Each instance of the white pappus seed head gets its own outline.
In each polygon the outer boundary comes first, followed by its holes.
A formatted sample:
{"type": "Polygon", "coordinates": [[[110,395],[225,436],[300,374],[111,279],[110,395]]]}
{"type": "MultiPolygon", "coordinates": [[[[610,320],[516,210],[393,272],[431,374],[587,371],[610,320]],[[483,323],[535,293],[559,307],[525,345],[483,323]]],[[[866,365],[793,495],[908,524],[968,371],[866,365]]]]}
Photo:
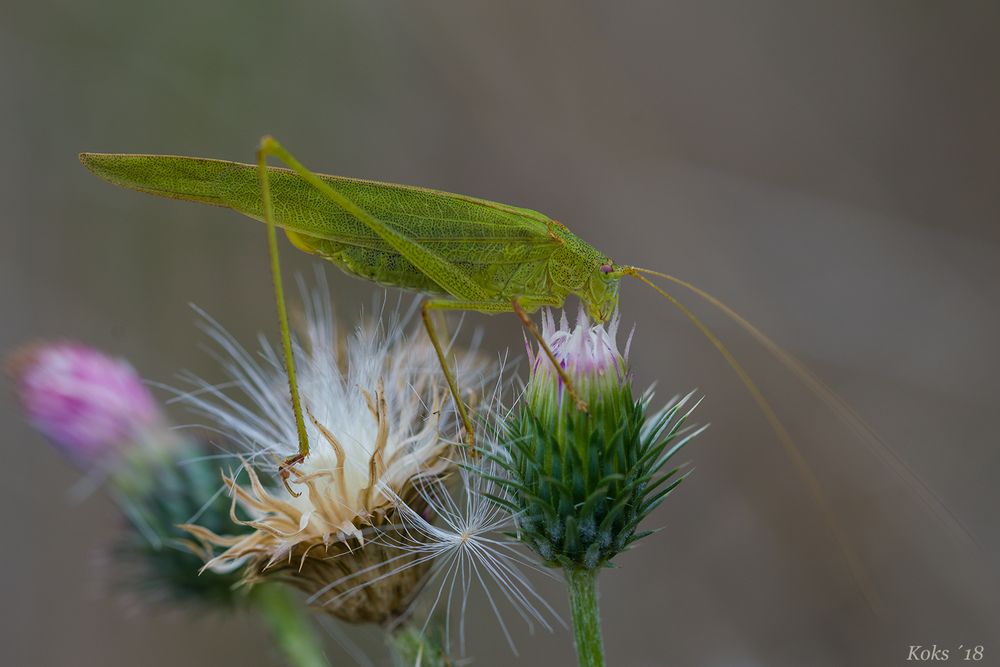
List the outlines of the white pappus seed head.
{"type": "MultiPolygon", "coordinates": [[[[208,564],[214,568],[246,567],[249,580],[279,573],[312,594],[341,576],[344,563],[351,559],[350,572],[368,571],[361,581],[378,578],[386,554],[380,545],[369,545],[372,532],[395,523],[400,504],[416,503],[415,512],[424,509],[415,488],[423,480],[444,476],[454,467],[449,455],[457,422],[435,352],[423,331],[406,334],[413,309],[402,315],[398,309],[365,319],[349,335],[337,330],[324,281],[314,291],[302,290],[306,305],[302,340],[295,343],[300,394],[307,415],[310,455],[290,468],[288,483],[294,494],[276,482],[279,463],[297,452],[297,436],[280,349],[261,338],[259,353],[254,357],[213,319],[203,313],[204,329],[220,350],[216,355],[229,378],[219,386],[188,376],[195,388],[178,398],[214,423],[213,428],[235,442],[251,485],[245,489],[238,484],[239,472],[224,479],[233,494],[234,520],[256,529],[248,535],[232,538],[215,535],[197,526],[188,527],[196,537],[227,550],[208,564]],[[271,473],[262,483],[258,473],[271,473]]],[[[346,620],[387,622],[411,601],[402,593],[375,610],[362,608],[357,601],[340,600],[328,610],[346,620]]],[[[474,353],[459,355],[456,371],[465,379],[480,378],[487,368],[474,353]]],[[[407,585],[415,592],[423,572],[418,572],[407,585]]],[[[395,579],[392,589],[403,589],[395,579]]]]}
{"type": "MultiPolygon", "coordinates": [[[[382,577],[394,577],[416,568],[427,568],[425,589],[417,601],[425,620],[421,631],[426,631],[429,622],[440,615],[445,619],[444,643],[447,648],[457,645],[459,654],[465,655],[466,620],[470,596],[477,590],[484,596],[512,650],[517,653],[513,636],[504,617],[504,607],[511,609],[532,629],[537,625],[551,631],[555,622],[565,626],[559,615],[536,590],[529,575],[533,572],[552,577],[548,571],[535,564],[510,534],[517,526],[510,512],[510,496],[504,485],[498,482],[503,474],[494,457],[470,458],[466,447],[453,448],[455,473],[425,480],[416,486],[418,502],[397,500],[397,523],[375,531],[372,542],[385,547],[393,567],[382,572],[382,577]]],[[[481,410],[477,446],[481,452],[497,451],[498,428],[508,411],[500,402],[504,384],[501,378],[496,384],[492,398],[481,410]]],[[[337,597],[353,594],[372,584],[368,581],[354,581],[359,577],[353,573],[327,585],[313,596],[314,601],[336,601],[337,597]]]]}

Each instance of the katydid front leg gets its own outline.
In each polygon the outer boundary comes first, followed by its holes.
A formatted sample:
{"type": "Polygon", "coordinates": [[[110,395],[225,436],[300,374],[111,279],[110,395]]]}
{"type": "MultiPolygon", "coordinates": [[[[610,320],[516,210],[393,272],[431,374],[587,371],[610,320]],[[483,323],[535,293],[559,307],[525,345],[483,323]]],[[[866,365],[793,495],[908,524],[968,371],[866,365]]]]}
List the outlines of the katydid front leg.
{"type": "Polygon", "coordinates": [[[556,358],[553,352],[544,339],[534,322],[530,319],[517,298],[512,300],[512,309],[521,320],[523,325],[537,341],[558,374],[568,393],[575,403],[578,410],[587,413],[587,403],[579,397],[574,388],[571,380],[565,370],[556,358]]]}

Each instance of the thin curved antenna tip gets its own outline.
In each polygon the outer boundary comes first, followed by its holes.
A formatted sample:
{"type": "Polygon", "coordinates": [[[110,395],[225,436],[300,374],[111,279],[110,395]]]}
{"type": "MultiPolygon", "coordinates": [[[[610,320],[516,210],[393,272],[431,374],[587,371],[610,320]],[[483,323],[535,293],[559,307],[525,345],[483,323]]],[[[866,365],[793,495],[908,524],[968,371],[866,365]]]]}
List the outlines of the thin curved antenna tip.
{"type": "Polygon", "coordinates": [[[703,299],[723,313],[759,343],[831,410],[895,474],[914,491],[927,508],[952,530],[983,554],[984,549],[973,533],[930,487],[920,477],[878,434],[850,404],[800,361],[749,321],[717,297],[693,284],[670,274],[640,267],[622,267],[625,273],[641,279],[636,273],[643,273],[662,278],[687,289],[703,299]]]}
{"type": "Polygon", "coordinates": [[[735,357],[707,325],[674,296],[645,277],[642,273],[658,274],[652,271],[633,267],[623,267],[623,274],[632,276],[648,285],[671,303],[709,340],[740,379],[771,427],[800,477],[806,485],[821,511],[869,608],[877,617],[880,605],[877,595],[868,580],[866,574],[815,475],[788,431],[766,398],[747,372],[735,357]]]}

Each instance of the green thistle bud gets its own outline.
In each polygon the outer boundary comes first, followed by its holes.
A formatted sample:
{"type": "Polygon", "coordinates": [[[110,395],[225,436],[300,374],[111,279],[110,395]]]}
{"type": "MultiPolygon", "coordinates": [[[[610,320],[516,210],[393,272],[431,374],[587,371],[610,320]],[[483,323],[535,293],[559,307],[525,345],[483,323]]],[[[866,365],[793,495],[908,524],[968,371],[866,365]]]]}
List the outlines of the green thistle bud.
{"type": "Polygon", "coordinates": [[[685,444],[702,430],[681,430],[692,409],[684,410],[692,395],[673,401],[661,411],[649,415],[650,391],[635,399],[627,365],[628,343],[624,354],[619,352],[616,340],[617,316],[608,326],[591,324],[582,311],[575,328],[569,327],[564,314],[558,329],[550,312],[543,319],[543,337],[571,381],[576,392],[589,406],[586,412],[578,409],[547,356],[541,351],[530,353],[531,373],[519,413],[508,421],[501,446],[487,455],[508,472],[504,483],[510,492],[509,508],[515,513],[519,537],[549,565],[571,569],[594,570],[649,533],[637,531],[640,523],[684,478],[677,467],[668,470],[666,465],[685,444]]]}
{"type": "Polygon", "coordinates": [[[208,444],[179,437],[175,434],[163,431],[152,445],[137,448],[113,474],[111,491],[116,497],[128,520],[128,530],[116,543],[113,550],[118,581],[128,591],[139,593],[143,602],[187,602],[218,607],[230,607],[244,603],[247,595],[236,586],[242,580],[238,572],[209,572],[199,576],[202,564],[216,554],[194,541],[178,526],[196,519],[210,530],[233,533],[234,527],[229,515],[230,500],[221,490],[217,463],[208,444]]]}

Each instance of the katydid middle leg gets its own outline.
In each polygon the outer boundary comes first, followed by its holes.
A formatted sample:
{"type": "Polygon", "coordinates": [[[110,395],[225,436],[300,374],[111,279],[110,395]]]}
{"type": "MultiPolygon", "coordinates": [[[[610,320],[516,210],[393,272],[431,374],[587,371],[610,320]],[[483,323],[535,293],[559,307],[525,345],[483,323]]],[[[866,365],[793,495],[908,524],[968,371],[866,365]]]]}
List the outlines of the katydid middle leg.
{"type": "Polygon", "coordinates": [[[466,441],[471,454],[475,454],[475,429],[460,393],[455,375],[451,369],[433,323],[430,312],[433,308],[441,308],[441,303],[451,303],[446,301],[427,299],[421,305],[421,314],[426,331],[437,355],[440,367],[444,375],[465,432],[466,441]]]}
{"type": "Polygon", "coordinates": [[[421,312],[425,328],[437,355],[441,367],[466,434],[466,441],[471,454],[475,456],[475,428],[462,399],[455,374],[452,370],[446,356],[433,322],[430,311],[435,310],[475,311],[487,313],[509,312],[511,308],[505,301],[465,301],[439,298],[424,300],[421,306],[421,312]]]}
{"type": "Polygon", "coordinates": [[[422,303],[422,312],[424,324],[435,350],[467,435],[467,439],[470,449],[474,449],[474,428],[460,395],[456,378],[448,363],[428,311],[433,309],[471,311],[491,313],[515,312],[528,330],[537,341],[566,387],[567,392],[580,410],[586,411],[586,403],[580,399],[569,376],[559,363],[551,349],[525,311],[524,306],[534,309],[543,306],[560,306],[560,302],[550,299],[530,297],[510,301],[465,301],[446,299],[428,299],[422,303]]]}

